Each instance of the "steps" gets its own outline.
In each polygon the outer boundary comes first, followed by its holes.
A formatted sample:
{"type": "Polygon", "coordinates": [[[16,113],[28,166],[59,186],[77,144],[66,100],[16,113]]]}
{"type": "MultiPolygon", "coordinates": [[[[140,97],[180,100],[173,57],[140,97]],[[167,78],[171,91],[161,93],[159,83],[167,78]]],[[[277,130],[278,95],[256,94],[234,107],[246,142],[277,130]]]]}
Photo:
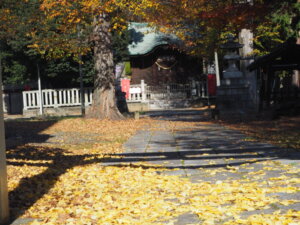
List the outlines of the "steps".
{"type": "Polygon", "coordinates": [[[150,110],[168,109],[183,108],[190,107],[191,105],[191,100],[189,99],[153,99],[154,100],[149,100],[149,106],[150,110]]]}

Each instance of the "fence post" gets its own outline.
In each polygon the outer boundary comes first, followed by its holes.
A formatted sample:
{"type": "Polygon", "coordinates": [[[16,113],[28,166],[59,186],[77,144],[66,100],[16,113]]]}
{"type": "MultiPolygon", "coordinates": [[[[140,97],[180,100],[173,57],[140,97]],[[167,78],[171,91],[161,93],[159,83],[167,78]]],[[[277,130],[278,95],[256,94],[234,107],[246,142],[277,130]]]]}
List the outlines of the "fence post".
{"type": "Polygon", "coordinates": [[[131,94],[129,89],[129,93],[128,100],[131,101],[132,99],[131,94]]]}
{"type": "Polygon", "coordinates": [[[92,104],[93,98],[93,89],[89,89],[90,91],[89,90],[90,95],[90,99],[88,105],[91,104],[92,104]]]}
{"type": "Polygon", "coordinates": [[[191,98],[194,98],[192,97],[198,93],[194,93],[196,92],[194,91],[198,92],[197,91],[196,81],[194,80],[192,80],[191,85],[191,89],[190,87],[191,91],[191,98]]]}
{"type": "Polygon", "coordinates": [[[170,85],[168,83],[167,86],[167,98],[165,98],[169,100],[170,98],[171,93],[170,89],[170,85]]]}
{"type": "Polygon", "coordinates": [[[23,106],[24,110],[27,110],[28,109],[27,105],[28,106],[26,94],[27,93],[23,91],[22,93],[23,95],[23,106]]]}
{"type": "Polygon", "coordinates": [[[202,96],[202,97],[206,97],[206,81],[202,81],[202,94],[201,92],[202,96]]]}
{"type": "Polygon", "coordinates": [[[218,88],[220,85],[220,72],[219,68],[218,55],[217,51],[216,50],[214,54],[215,56],[215,67],[216,77],[216,81],[218,88]]]}
{"type": "Polygon", "coordinates": [[[54,90],[54,108],[58,108],[58,95],[57,90],[54,90]]]}
{"type": "Polygon", "coordinates": [[[146,95],[145,88],[145,84],[144,80],[141,80],[141,88],[142,102],[146,101],[146,95]]]}
{"type": "Polygon", "coordinates": [[[90,94],[89,89],[83,89],[84,95],[84,102],[85,106],[88,106],[89,92],[90,94]]]}
{"type": "Polygon", "coordinates": [[[197,96],[200,97],[201,97],[200,88],[200,82],[198,81],[196,82],[197,96]]]}
{"type": "Polygon", "coordinates": [[[9,218],[9,209],[8,198],[7,177],[6,157],[5,146],[5,141],[4,126],[3,107],[2,94],[3,96],[2,81],[2,74],[1,61],[1,57],[0,60],[0,101],[0,152],[0,224],[4,224],[8,222],[9,218]]]}
{"type": "Polygon", "coordinates": [[[40,69],[39,65],[37,62],[37,66],[38,80],[38,91],[39,89],[38,94],[39,110],[40,115],[43,115],[43,96],[41,84],[40,69]]]}

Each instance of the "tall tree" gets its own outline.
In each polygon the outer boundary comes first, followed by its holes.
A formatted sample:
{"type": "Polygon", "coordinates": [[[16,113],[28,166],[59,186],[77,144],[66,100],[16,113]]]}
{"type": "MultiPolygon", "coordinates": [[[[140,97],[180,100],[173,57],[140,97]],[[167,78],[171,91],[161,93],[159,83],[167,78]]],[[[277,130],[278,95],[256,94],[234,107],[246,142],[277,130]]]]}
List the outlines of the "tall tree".
{"type": "MultiPolygon", "coordinates": [[[[141,5],[138,1],[133,1],[117,0],[113,1],[109,0],[105,1],[91,0],[63,0],[59,1],[53,0],[43,0],[40,9],[44,12],[43,25],[30,34],[34,42],[32,47],[39,50],[40,53],[46,55],[51,58],[61,57],[67,55],[72,55],[76,58],[79,55],[83,55],[92,50],[94,55],[95,69],[94,85],[93,104],[87,114],[88,117],[103,119],[105,118],[114,119],[119,119],[123,117],[116,106],[114,82],[114,68],[112,38],[112,30],[121,30],[126,29],[126,13],[129,9],[136,14],[141,13],[148,5],[145,0],[141,5]]],[[[152,8],[155,4],[150,1],[152,8]]]]}
{"type": "MultiPolygon", "coordinates": [[[[27,46],[47,58],[54,59],[52,58],[73,57],[79,61],[80,55],[86,55],[92,50],[94,54],[95,70],[93,104],[87,116],[102,119],[104,118],[115,119],[123,118],[116,106],[114,84],[114,68],[112,42],[112,37],[111,33],[112,29],[119,30],[126,29],[126,24],[124,11],[129,9],[135,12],[135,14],[140,13],[148,6],[144,0],[142,4],[137,1],[115,0],[102,0],[104,1],[93,0],[3,0],[0,4],[1,19],[0,24],[1,31],[0,36],[11,40],[16,39],[20,31],[28,42],[27,46]]],[[[151,7],[155,4],[152,3],[151,7]]]]}
{"type": "Polygon", "coordinates": [[[41,29],[37,29],[30,35],[35,42],[31,47],[38,49],[39,52],[49,58],[60,58],[66,56],[72,56],[79,60],[79,56],[87,54],[92,49],[91,42],[93,42],[93,47],[95,66],[93,105],[87,115],[90,117],[102,119],[106,118],[113,119],[118,119],[123,117],[118,110],[116,105],[114,87],[114,68],[112,50],[112,39],[110,29],[110,20],[108,13],[111,9],[109,1],[102,4],[100,1],[70,1],[64,0],[60,1],[44,0],[41,4],[40,9],[44,12],[43,25],[41,29]]]}

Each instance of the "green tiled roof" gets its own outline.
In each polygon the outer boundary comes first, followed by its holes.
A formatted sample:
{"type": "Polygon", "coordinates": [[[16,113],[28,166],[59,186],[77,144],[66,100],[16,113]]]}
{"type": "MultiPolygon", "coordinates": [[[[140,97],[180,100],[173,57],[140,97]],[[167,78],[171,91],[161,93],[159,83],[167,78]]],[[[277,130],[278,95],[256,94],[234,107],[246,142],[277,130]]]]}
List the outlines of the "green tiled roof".
{"type": "Polygon", "coordinates": [[[146,54],[150,52],[156,47],[162,45],[172,44],[173,45],[179,45],[181,41],[180,40],[177,36],[171,34],[167,34],[160,32],[157,31],[146,23],[130,23],[129,26],[129,30],[131,34],[131,43],[128,47],[129,52],[131,56],[145,55],[146,54]]]}

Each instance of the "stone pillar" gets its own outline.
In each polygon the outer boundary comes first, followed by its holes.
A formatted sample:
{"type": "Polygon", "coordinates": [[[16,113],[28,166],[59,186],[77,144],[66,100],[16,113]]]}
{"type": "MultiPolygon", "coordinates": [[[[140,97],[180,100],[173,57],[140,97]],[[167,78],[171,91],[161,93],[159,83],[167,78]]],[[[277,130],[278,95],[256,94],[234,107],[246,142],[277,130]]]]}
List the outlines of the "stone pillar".
{"type": "MultiPolygon", "coordinates": [[[[300,88],[300,70],[294,70],[293,73],[293,84],[296,88],[300,88]]],[[[299,35],[297,39],[296,44],[300,45],[300,30],[298,34],[299,35]]],[[[298,3],[300,3],[300,0],[298,0],[298,3]]]]}
{"type": "Polygon", "coordinates": [[[5,140],[4,127],[3,108],[2,93],[3,95],[2,82],[2,77],[1,58],[0,61],[0,88],[1,86],[0,95],[0,100],[1,98],[0,105],[0,224],[5,224],[8,222],[9,218],[8,195],[7,184],[7,170],[6,165],[5,140]]]}
{"type": "Polygon", "coordinates": [[[247,68],[254,60],[255,59],[246,59],[252,54],[253,50],[253,34],[251,30],[247,29],[242,29],[239,35],[239,42],[244,45],[243,46],[240,50],[240,54],[242,58],[247,58],[245,59],[240,61],[241,71],[243,72],[245,79],[245,81],[249,88],[249,105],[250,103],[249,108],[251,108],[256,111],[258,110],[258,104],[259,100],[257,82],[257,76],[256,71],[254,71],[250,72],[247,68]]]}

